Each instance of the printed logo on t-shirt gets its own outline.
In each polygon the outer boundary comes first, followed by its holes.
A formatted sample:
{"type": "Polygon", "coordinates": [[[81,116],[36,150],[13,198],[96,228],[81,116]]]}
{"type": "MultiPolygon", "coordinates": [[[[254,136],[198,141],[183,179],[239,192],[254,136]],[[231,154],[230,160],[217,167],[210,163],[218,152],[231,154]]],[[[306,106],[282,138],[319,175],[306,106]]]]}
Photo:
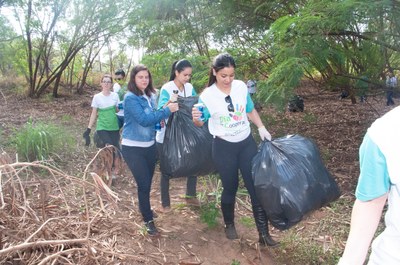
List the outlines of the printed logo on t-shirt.
{"type": "Polygon", "coordinates": [[[225,128],[232,129],[237,128],[237,127],[242,125],[245,124],[244,117],[243,119],[244,108],[241,104],[240,108],[238,104],[237,103],[235,108],[234,106],[234,112],[229,112],[229,115],[224,115],[220,116],[220,125],[225,128]]]}

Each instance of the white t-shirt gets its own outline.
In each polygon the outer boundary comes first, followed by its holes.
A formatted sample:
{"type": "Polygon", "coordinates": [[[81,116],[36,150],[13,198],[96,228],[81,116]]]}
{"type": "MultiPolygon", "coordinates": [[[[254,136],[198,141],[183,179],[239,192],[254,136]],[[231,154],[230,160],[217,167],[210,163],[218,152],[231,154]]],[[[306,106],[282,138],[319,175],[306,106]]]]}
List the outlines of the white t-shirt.
{"type": "Polygon", "coordinates": [[[118,103],[119,99],[118,95],[114,92],[110,92],[110,95],[106,96],[101,92],[96,94],[95,94],[92,100],[92,102],[91,107],[99,109],[102,109],[107,108],[112,106],[116,107],[118,103]]]}
{"type": "Polygon", "coordinates": [[[205,89],[200,96],[200,100],[204,103],[210,114],[210,117],[208,121],[209,130],[212,135],[223,139],[230,142],[239,142],[247,138],[251,132],[250,125],[247,115],[247,100],[248,92],[246,84],[243,81],[237,80],[232,81],[230,96],[234,108],[234,112],[229,112],[228,107],[229,104],[226,98],[228,95],[219,90],[215,84],[205,89]]]}
{"type": "MultiPolygon", "coordinates": [[[[400,155],[400,142],[399,138],[400,132],[400,107],[396,107],[382,117],[376,120],[367,131],[367,134],[376,145],[377,145],[384,156],[391,185],[389,189],[388,202],[388,209],[385,215],[385,219],[386,229],[372,242],[372,250],[368,264],[400,264],[400,254],[399,250],[400,244],[400,165],[399,161],[400,155]]],[[[373,176],[378,178],[383,176],[373,176]]]]}
{"type": "MultiPolygon", "coordinates": [[[[168,101],[174,90],[178,90],[178,96],[183,97],[187,97],[196,95],[196,92],[193,87],[191,83],[185,83],[183,91],[179,90],[174,81],[170,81],[165,84],[161,87],[158,105],[160,108],[164,106],[168,101]]],[[[157,131],[156,137],[156,141],[159,143],[163,143],[165,135],[166,126],[168,119],[166,119],[165,122],[165,126],[162,127],[160,131],[157,131]]]]}
{"type": "Polygon", "coordinates": [[[98,114],[96,128],[98,130],[110,130],[110,131],[119,129],[117,122],[116,115],[115,113],[119,98],[116,92],[110,92],[110,95],[106,96],[101,92],[96,94],[95,94],[92,100],[91,107],[98,109],[98,114]]]}
{"type": "Polygon", "coordinates": [[[113,85],[113,92],[118,93],[118,92],[121,88],[122,87],[118,84],[120,83],[115,82],[113,85]]]}

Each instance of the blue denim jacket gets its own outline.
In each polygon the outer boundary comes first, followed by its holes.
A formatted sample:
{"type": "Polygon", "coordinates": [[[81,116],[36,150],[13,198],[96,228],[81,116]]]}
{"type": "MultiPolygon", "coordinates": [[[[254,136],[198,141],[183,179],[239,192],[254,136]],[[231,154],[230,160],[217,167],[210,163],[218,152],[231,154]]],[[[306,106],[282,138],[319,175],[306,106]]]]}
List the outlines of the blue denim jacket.
{"type": "Polygon", "coordinates": [[[151,141],[155,139],[155,124],[160,121],[164,119],[168,118],[171,113],[169,108],[161,109],[156,111],[156,101],[153,97],[151,100],[151,107],[150,107],[147,99],[143,96],[138,96],[133,93],[129,91],[125,96],[123,105],[124,111],[124,125],[122,134],[122,138],[137,141],[141,141],[146,142],[151,141]]]}

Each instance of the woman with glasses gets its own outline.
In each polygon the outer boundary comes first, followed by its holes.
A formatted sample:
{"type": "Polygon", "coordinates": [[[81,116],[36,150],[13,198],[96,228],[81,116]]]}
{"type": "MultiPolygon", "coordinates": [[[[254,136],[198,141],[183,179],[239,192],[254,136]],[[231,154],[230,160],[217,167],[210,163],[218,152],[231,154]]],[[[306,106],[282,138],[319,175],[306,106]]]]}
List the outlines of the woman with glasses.
{"type": "MultiPolygon", "coordinates": [[[[192,65],[188,60],[182,59],[173,63],[171,70],[170,78],[168,82],[162,86],[158,103],[159,108],[167,103],[172,101],[173,102],[177,101],[177,97],[188,97],[198,95],[190,82],[192,74],[192,65]]],[[[170,207],[169,182],[169,176],[162,172],[161,173],[161,182],[160,180],[162,211],[165,212],[169,212],[171,208],[170,207]]],[[[188,204],[197,205],[199,204],[196,197],[196,192],[197,176],[188,176],[187,178],[186,193],[185,198],[188,204]]],[[[162,147],[164,140],[166,126],[163,126],[160,131],[158,131],[156,136],[157,148],[161,154],[162,147]]],[[[166,124],[167,120],[163,123],[166,124]]]]}
{"type": "Polygon", "coordinates": [[[171,102],[159,110],[157,110],[156,101],[156,91],[153,87],[151,74],[146,66],[139,64],[134,67],[131,72],[128,84],[128,91],[124,100],[124,125],[122,133],[122,141],[121,141],[123,157],[132,173],[137,185],[139,208],[143,218],[148,234],[152,236],[157,235],[158,231],[153,220],[153,212],[150,205],[150,190],[156,162],[155,125],[164,119],[168,118],[171,113],[178,110],[178,104],[171,102]]]}
{"type": "Polygon", "coordinates": [[[86,130],[83,135],[86,141],[87,147],[90,143],[90,135],[91,129],[96,121],[96,131],[99,138],[103,146],[97,146],[101,148],[107,145],[112,145],[120,149],[119,140],[120,138],[118,120],[116,114],[118,101],[119,99],[117,94],[111,90],[113,84],[112,75],[106,74],[101,78],[101,83],[102,91],[94,95],[93,99],[91,104],[92,110],[90,117],[88,126],[86,130]]]}
{"type": "Polygon", "coordinates": [[[262,140],[271,140],[271,136],[263,124],[255,108],[248,91],[246,84],[242,81],[234,79],[236,65],[232,56],[226,53],[217,56],[214,60],[210,72],[208,85],[199,97],[199,102],[204,104],[203,113],[194,107],[192,110],[193,122],[198,126],[202,126],[207,120],[210,133],[214,136],[212,151],[212,159],[221,178],[223,189],[221,197],[221,208],[225,225],[225,233],[228,239],[237,239],[238,235],[235,228],[234,221],[234,217],[235,199],[239,183],[238,172],[240,171],[245,185],[249,193],[252,205],[253,213],[259,234],[259,241],[261,245],[276,246],[278,243],[269,235],[268,223],[268,219],[265,212],[256,198],[254,183],[252,179],[251,164],[252,159],[257,152],[257,145],[251,134],[250,121],[254,123],[258,128],[259,134],[262,140]]]}

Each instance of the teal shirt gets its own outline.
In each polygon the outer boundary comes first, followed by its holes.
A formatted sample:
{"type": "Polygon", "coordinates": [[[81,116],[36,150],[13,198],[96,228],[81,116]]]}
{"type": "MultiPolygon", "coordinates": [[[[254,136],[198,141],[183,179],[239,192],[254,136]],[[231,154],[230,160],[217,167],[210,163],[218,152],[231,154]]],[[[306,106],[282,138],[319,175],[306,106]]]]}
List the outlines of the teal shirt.
{"type": "MultiPolygon", "coordinates": [[[[159,96],[158,105],[158,109],[162,108],[169,100],[170,98],[170,94],[165,89],[161,89],[161,92],[159,96]]],[[[192,95],[190,96],[196,96],[197,94],[194,88],[192,91],[192,95]]]]}
{"type": "Polygon", "coordinates": [[[362,201],[368,201],[379,197],[383,195],[388,192],[391,184],[389,176],[385,157],[379,148],[372,140],[367,134],[364,138],[363,142],[360,147],[359,153],[360,161],[360,175],[357,186],[356,191],[356,198],[362,201]]]}

